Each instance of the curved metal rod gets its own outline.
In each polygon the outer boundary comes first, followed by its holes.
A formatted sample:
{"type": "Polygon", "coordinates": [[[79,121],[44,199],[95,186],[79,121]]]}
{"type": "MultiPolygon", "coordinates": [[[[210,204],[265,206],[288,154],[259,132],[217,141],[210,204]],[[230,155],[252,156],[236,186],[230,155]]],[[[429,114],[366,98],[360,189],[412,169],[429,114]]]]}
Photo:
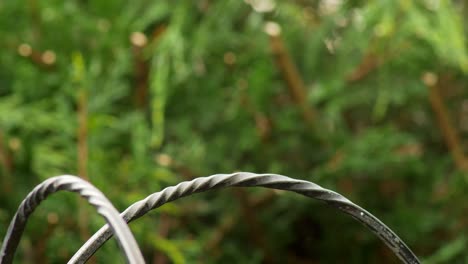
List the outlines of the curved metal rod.
{"type": "Polygon", "coordinates": [[[95,187],[90,183],[78,177],[69,175],[64,175],[47,179],[33,189],[21,203],[9,226],[0,251],[0,264],[8,264],[12,263],[13,258],[28,219],[37,206],[51,194],[61,190],[74,192],[78,193],[97,209],[98,213],[103,216],[112,230],[116,235],[120,247],[124,252],[128,263],[137,264],[145,263],[143,257],[134,237],[125,221],[121,218],[118,212],[106,197],[95,187]]]}
{"type": "MultiPolygon", "coordinates": [[[[321,200],[351,216],[362,223],[374,233],[401,259],[403,263],[412,264],[420,264],[419,260],[405,243],[389,228],[374,216],[365,210],[350,201],[338,193],[325,189],[314,183],[302,180],[293,179],[285,176],[273,174],[257,174],[245,172],[239,172],[232,174],[218,174],[207,177],[197,178],[191,181],[182,182],[175,186],[168,187],[161,191],[153,194],[144,199],[133,204],[124,211],[121,215],[125,221],[130,222],[139,218],[151,210],[159,207],[166,203],[188,195],[209,190],[232,186],[243,187],[261,186],[268,188],[292,191],[316,199],[321,200]]],[[[112,236],[112,232],[106,224],[88,240],[75,254],[68,263],[84,263],[112,236]]]]}

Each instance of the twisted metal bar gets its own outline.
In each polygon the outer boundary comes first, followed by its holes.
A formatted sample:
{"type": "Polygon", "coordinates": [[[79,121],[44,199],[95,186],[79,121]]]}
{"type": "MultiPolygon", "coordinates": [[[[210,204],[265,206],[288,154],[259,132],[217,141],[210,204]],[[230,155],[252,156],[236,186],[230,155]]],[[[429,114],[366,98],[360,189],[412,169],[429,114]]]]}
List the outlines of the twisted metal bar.
{"type": "Polygon", "coordinates": [[[103,216],[114,233],[116,234],[119,245],[124,252],[128,263],[137,264],[143,264],[144,260],[137,244],[128,226],[110,202],[98,189],[88,182],[78,177],[69,175],[64,175],[47,179],[32,190],[22,202],[12,220],[5,236],[0,253],[0,264],[11,264],[21,237],[26,225],[28,218],[39,204],[51,194],[63,190],[78,193],[97,209],[98,213],[103,216]]]}
{"type": "MultiPolygon", "coordinates": [[[[302,180],[293,179],[285,176],[273,174],[257,174],[245,172],[230,174],[218,174],[207,177],[197,178],[191,181],[179,183],[177,186],[168,187],[161,191],[153,194],[144,199],[133,204],[124,211],[121,215],[125,221],[130,222],[139,218],[151,210],[159,207],[166,203],[188,195],[209,190],[232,186],[243,187],[247,187],[260,186],[268,188],[292,191],[316,199],[321,200],[351,216],[362,223],[380,238],[400,259],[403,263],[412,264],[420,264],[419,260],[405,243],[389,228],[374,216],[365,210],[350,201],[338,193],[325,189],[314,183],[302,180]]],[[[68,263],[84,263],[112,236],[112,232],[106,224],[88,240],[75,254],[68,263]]]]}

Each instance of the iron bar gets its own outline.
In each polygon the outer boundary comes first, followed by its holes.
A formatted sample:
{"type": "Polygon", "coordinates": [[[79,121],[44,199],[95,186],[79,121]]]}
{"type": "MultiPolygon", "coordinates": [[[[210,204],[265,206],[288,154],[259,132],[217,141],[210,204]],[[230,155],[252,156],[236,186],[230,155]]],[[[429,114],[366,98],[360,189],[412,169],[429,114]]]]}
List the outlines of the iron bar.
{"type": "MultiPolygon", "coordinates": [[[[121,215],[125,221],[130,222],[137,219],[153,209],[160,207],[164,204],[189,195],[200,192],[227,187],[247,187],[260,186],[268,188],[284,190],[295,192],[309,197],[323,201],[351,216],[363,224],[381,239],[402,262],[408,264],[419,264],[420,262],[416,256],[406,244],[388,227],[373,215],[336,192],[323,188],[318,185],[308,181],[293,179],[285,176],[273,174],[257,174],[245,172],[240,172],[231,174],[218,174],[207,177],[197,178],[191,181],[182,182],[175,186],[168,187],[161,191],[153,194],[144,199],[137,202],[126,209],[121,215]]],[[[88,240],[75,254],[68,263],[84,263],[113,235],[111,230],[108,225],[105,225],[88,240]]]]}

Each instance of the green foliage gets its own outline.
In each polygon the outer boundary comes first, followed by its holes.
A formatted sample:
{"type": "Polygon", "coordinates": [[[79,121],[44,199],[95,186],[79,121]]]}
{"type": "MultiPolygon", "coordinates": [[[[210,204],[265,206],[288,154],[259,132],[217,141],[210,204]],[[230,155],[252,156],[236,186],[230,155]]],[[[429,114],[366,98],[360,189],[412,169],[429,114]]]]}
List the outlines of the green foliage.
{"type": "MultiPolygon", "coordinates": [[[[461,139],[462,150],[468,129],[466,114],[468,56],[466,48],[466,4],[462,1],[437,0],[326,1],[233,0],[167,1],[79,1],[0,1],[0,225],[0,238],[5,234],[8,223],[21,200],[40,181],[59,174],[79,174],[78,160],[86,159],[88,179],[104,192],[119,210],[162,188],[194,177],[236,171],[272,172],[313,181],[342,193],[379,217],[392,228],[428,263],[466,263],[466,226],[468,184],[465,170],[455,163],[431,107],[428,85],[436,81],[443,102],[461,139]],[[291,72],[279,56],[286,57],[296,68],[305,93],[304,105],[316,114],[313,121],[304,118],[304,108],[292,94],[291,72]],[[264,32],[271,21],[281,27],[279,39],[284,46],[285,55],[274,50],[275,37],[264,32]],[[79,140],[83,127],[77,116],[85,114],[84,143],[79,140]],[[86,144],[89,150],[84,157],[78,154],[78,144],[86,144]]],[[[241,194],[227,190],[195,196],[163,207],[131,225],[148,261],[164,256],[172,263],[208,262],[279,263],[321,262],[328,263],[394,263],[382,243],[355,222],[319,203],[312,203],[294,195],[255,189],[241,194]]],[[[85,238],[104,223],[91,208],[80,206],[72,195],[58,195],[41,205],[29,223],[16,259],[22,263],[65,262],[85,238]],[[78,212],[84,210],[89,214],[88,225],[79,229],[78,212]]],[[[123,260],[114,241],[100,250],[96,257],[100,264],[123,260]]]]}

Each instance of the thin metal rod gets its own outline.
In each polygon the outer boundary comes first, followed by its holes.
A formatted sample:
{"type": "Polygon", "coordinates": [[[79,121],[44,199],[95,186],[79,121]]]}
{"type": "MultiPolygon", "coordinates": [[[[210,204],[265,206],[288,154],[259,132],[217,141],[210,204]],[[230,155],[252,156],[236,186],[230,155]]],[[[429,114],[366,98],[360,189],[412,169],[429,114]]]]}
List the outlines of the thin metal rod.
{"type": "MultiPolygon", "coordinates": [[[[293,179],[285,176],[273,174],[257,174],[245,172],[240,172],[232,174],[218,174],[207,177],[197,178],[191,181],[182,182],[175,186],[168,187],[161,191],[153,194],[142,200],[135,203],[126,209],[121,215],[125,221],[130,222],[137,219],[153,209],[157,208],[168,202],[196,193],[216,189],[235,186],[238,187],[248,187],[259,186],[268,188],[292,191],[308,197],[323,201],[351,216],[363,224],[381,239],[403,263],[412,264],[419,264],[420,262],[416,256],[410,249],[394,232],[378,219],[370,213],[350,201],[338,193],[325,189],[314,183],[302,180],[293,179]]],[[[85,263],[113,234],[111,229],[106,224],[88,240],[75,254],[68,263],[85,263]]]]}
{"type": "Polygon", "coordinates": [[[125,254],[128,263],[135,264],[141,264],[145,262],[134,237],[125,221],[121,218],[118,212],[110,202],[98,189],[88,182],[78,177],[69,175],[64,175],[47,179],[33,189],[21,203],[9,226],[0,251],[0,264],[8,264],[12,263],[13,257],[25,228],[28,218],[39,204],[50,195],[59,191],[68,191],[78,193],[97,209],[98,213],[103,216],[112,230],[112,232],[116,234],[119,245],[125,254]]]}

